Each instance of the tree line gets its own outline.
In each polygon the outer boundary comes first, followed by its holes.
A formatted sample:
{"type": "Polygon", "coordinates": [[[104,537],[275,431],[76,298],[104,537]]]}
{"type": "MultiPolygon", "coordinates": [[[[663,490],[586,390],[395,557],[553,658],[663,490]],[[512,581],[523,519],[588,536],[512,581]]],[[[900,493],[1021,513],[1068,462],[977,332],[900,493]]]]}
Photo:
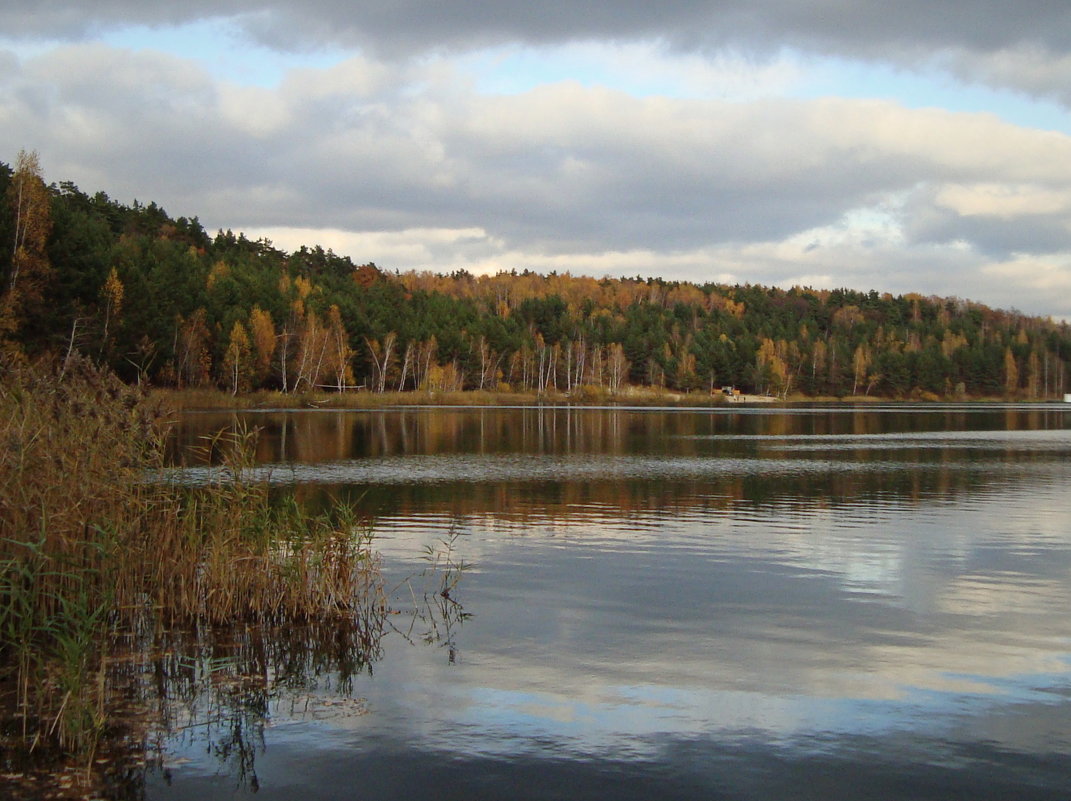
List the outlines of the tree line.
{"type": "Polygon", "coordinates": [[[1053,398],[1068,390],[1071,330],[1066,324],[958,299],[847,290],[825,290],[668,281],[658,278],[601,278],[513,270],[492,275],[387,272],[314,245],[287,253],[265,239],[252,240],[228,230],[209,236],[196,217],[172,217],[155,203],[122,203],[101,192],[89,195],[70,182],[46,185],[35,153],[20,152],[14,166],[0,162],[0,349],[15,358],[80,353],[109,366],[127,381],[173,387],[218,387],[237,394],[256,389],[406,391],[507,390],[554,394],[617,393],[634,384],[688,393],[732,385],[751,392],[779,395],[836,396],[1053,398]]]}

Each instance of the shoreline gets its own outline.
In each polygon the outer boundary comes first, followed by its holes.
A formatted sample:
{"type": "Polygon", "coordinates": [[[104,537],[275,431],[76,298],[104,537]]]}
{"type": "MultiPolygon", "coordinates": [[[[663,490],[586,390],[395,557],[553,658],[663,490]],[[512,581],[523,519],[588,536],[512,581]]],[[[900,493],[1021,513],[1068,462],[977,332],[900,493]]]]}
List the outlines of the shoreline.
{"type": "Polygon", "coordinates": [[[636,407],[726,408],[735,406],[821,404],[849,404],[853,405],[943,403],[980,404],[984,403],[1063,404],[1062,398],[1032,399],[997,397],[945,397],[933,395],[904,398],[869,396],[853,396],[837,397],[790,395],[786,398],[744,393],[732,397],[704,392],[683,393],[655,389],[633,388],[614,394],[583,389],[574,393],[529,393],[470,390],[451,392],[410,391],[377,393],[369,392],[344,392],[284,393],[276,391],[260,391],[237,395],[214,389],[175,389],[153,388],[149,390],[150,398],[175,411],[234,411],[266,409],[293,410],[303,409],[354,410],[399,407],[517,407],[521,406],[636,407]]]}

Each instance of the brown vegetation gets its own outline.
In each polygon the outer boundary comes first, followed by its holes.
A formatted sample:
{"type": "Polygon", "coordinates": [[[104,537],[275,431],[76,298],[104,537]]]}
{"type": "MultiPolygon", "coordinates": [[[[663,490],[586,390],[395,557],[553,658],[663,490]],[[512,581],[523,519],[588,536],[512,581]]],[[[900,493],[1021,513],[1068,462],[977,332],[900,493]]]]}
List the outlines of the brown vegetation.
{"type": "Polygon", "coordinates": [[[134,389],[76,357],[63,367],[0,366],[0,737],[0,753],[42,749],[91,757],[109,721],[109,646],[117,637],[183,623],[200,627],[241,622],[266,625],[347,620],[374,639],[386,610],[368,534],[349,507],[335,507],[328,516],[310,517],[293,500],[272,500],[265,487],[244,480],[254,435],[247,432],[213,438],[204,445],[217,451],[223,466],[207,486],[184,487],[167,480],[161,472],[166,417],[134,389]]]}

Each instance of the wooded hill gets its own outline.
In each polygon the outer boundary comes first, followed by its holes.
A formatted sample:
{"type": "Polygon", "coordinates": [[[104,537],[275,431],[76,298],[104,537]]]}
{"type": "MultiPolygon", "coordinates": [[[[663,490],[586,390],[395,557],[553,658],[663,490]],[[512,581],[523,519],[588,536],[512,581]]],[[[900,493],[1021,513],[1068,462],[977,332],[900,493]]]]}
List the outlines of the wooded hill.
{"type": "Polygon", "coordinates": [[[20,153],[14,168],[0,162],[0,279],[0,348],[21,355],[82,353],[106,363],[127,380],[177,387],[215,386],[237,393],[264,387],[293,392],[313,389],[424,390],[493,389],[599,395],[639,384],[689,392],[732,385],[757,393],[834,396],[1055,398],[1067,391],[1071,340],[1069,325],[962,300],[856,291],[689,283],[650,278],[603,278],[512,271],[490,276],[390,273],[313,246],[290,253],[230,231],[209,236],[196,218],[172,217],[154,203],[125,205],[100,192],[90,196],[71,183],[44,184],[35,154],[20,153]]]}

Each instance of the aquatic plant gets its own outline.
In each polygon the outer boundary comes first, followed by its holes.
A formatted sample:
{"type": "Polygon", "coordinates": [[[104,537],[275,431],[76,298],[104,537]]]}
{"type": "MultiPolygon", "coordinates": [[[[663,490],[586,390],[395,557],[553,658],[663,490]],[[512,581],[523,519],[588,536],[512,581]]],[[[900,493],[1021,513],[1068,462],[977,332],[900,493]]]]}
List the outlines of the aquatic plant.
{"type": "Polygon", "coordinates": [[[152,640],[173,625],[199,628],[240,623],[267,625],[348,623],[362,645],[375,647],[386,606],[370,536],[352,507],[340,505],[319,516],[307,513],[292,499],[272,499],[265,486],[246,480],[256,433],[248,430],[218,435],[205,444],[219,455],[222,466],[208,486],[188,487],[167,480],[162,455],[168,417],[135,389],[77,356],[60,365],[0,364],[0,738],[1,752],[46,750],[92,758],[122,688],[116,685],[110,645],[123,636],[152,640]]]}

